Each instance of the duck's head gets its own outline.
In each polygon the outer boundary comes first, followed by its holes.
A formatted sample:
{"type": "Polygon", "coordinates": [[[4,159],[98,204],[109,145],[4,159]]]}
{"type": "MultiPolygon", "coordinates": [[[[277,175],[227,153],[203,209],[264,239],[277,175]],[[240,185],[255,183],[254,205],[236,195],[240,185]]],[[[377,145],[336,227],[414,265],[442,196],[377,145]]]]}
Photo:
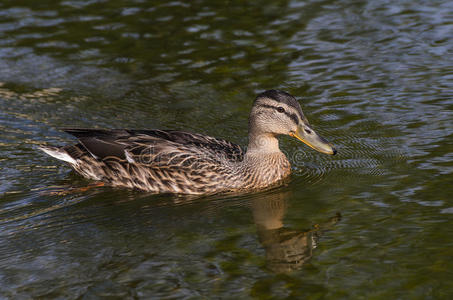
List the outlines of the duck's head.
{"type": "Polygon", "coordinates": [[[267,90],[257,96],[253,104],[249,120],[249,129],[251,137],[266,136],[289,135],[296,138],[316,150],[320,152],[333,155],[337,152],[333,146],[325,139],[316,133],[310,125],[303,113],[300,105],[294,97],[288,93],[277,90],[267,90]]]}

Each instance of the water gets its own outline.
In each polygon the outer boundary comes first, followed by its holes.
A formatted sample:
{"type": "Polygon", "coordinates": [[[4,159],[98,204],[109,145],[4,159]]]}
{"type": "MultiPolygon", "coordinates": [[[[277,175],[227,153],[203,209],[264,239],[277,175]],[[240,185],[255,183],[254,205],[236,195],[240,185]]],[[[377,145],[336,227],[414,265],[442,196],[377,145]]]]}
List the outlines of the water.
{"type": "Polygon", "coordinates": [[[453,179],[453,41],[453,6],[451,1],[265,1],[245,2],[177,1],[22,1],[2,1],[0,8],[0,293],[3,298],[25,299],[34,298],[261,298],[303,297],[309,299],[450,299],[452,295],[453,204],[451,196],[453,179]],[[90,184],[63,164],[36,150],[42,142],[61,145],[75,141],[57,128],[67,126],[110,128],[168,128],[199,132],[246,144],[247,118],[254,95],[268,88],[281,88],[297,96],[311,124],[337,147],[339,154],[333,157],[314,152],[297,141],[282,136],[281,147],[293,162],[293,176],[289,183],[272,191],[240,196],[183,197],[142,193],[108,187],[62,193],[72,187],[83,188],[90,184]]]}

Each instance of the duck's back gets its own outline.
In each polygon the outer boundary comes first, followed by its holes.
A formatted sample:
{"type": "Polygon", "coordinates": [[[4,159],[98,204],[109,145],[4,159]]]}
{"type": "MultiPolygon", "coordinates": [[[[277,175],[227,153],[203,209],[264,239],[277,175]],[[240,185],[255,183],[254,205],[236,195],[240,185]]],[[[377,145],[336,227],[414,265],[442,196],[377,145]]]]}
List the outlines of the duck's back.
{"type": "Polygon", "coordinates": [[[131,130],[121,129],[117,130],[75,129],[69,128],[64,130],[78,138],[81,143],[60,148],[48,147],[41,147],[49,154],[70,163],[76,171],[86,177],[103,181],[115,186],[133,187],[153,192],[186,193],[198,194],[221,191],[227,189],[229,179],[233,176],[231,168],[244,159],[244,153],[240,146],[225,140],[204,135],[172,130],[131,130]]]}

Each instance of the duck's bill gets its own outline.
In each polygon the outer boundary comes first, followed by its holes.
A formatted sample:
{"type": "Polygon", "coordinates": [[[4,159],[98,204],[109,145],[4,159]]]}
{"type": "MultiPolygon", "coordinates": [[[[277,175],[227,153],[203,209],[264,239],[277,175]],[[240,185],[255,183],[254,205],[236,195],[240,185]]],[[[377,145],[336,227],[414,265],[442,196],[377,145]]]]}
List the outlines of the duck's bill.
{"type": "Polygon", "coordinates": [[[292,136],[296,138],[315,150],[326,154],[335,155],[337,152],[335,148],[325,139],[316,133],[313,129],[308,126],[303,125],[299,125],[296,131],[290,134],[292,136]]]}

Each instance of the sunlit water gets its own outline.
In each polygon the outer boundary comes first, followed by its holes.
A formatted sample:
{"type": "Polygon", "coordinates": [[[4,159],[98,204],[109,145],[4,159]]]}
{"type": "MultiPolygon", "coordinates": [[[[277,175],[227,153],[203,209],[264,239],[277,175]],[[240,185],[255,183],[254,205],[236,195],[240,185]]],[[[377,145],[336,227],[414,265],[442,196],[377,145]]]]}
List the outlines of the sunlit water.
{"type": "Polygon", "coordinates": [[[113,1],[24,1],[3,1],[0,5],[0,290],[1,298],[94,298],[103,297],[134,298],[264,298],[304,297],[310,299],[450,299],[453,295],[453,225],[452,185],[453,181],[453,6],[451,1],[277,1],[232,2],[200,1],[181,2],[113,1]],[[184,197],[156,195],[107,187],[63,193],[71,188],[83,188],[91,184],[36,148],[41,143],[61,145],[75,141],[57,128],[67,126],[110,128],[155,128],[182,129],[221,137],[243,145],[247,143],[247,117],[255,94],[269,88],[282,88],[297,96],[311,124],[337,147],[339,154],[333,157],[318,153],[289,138],[281,138],[281,147],[292,161],[293,175],[289,183],[271,191],[241,196],[184,197]]]}

